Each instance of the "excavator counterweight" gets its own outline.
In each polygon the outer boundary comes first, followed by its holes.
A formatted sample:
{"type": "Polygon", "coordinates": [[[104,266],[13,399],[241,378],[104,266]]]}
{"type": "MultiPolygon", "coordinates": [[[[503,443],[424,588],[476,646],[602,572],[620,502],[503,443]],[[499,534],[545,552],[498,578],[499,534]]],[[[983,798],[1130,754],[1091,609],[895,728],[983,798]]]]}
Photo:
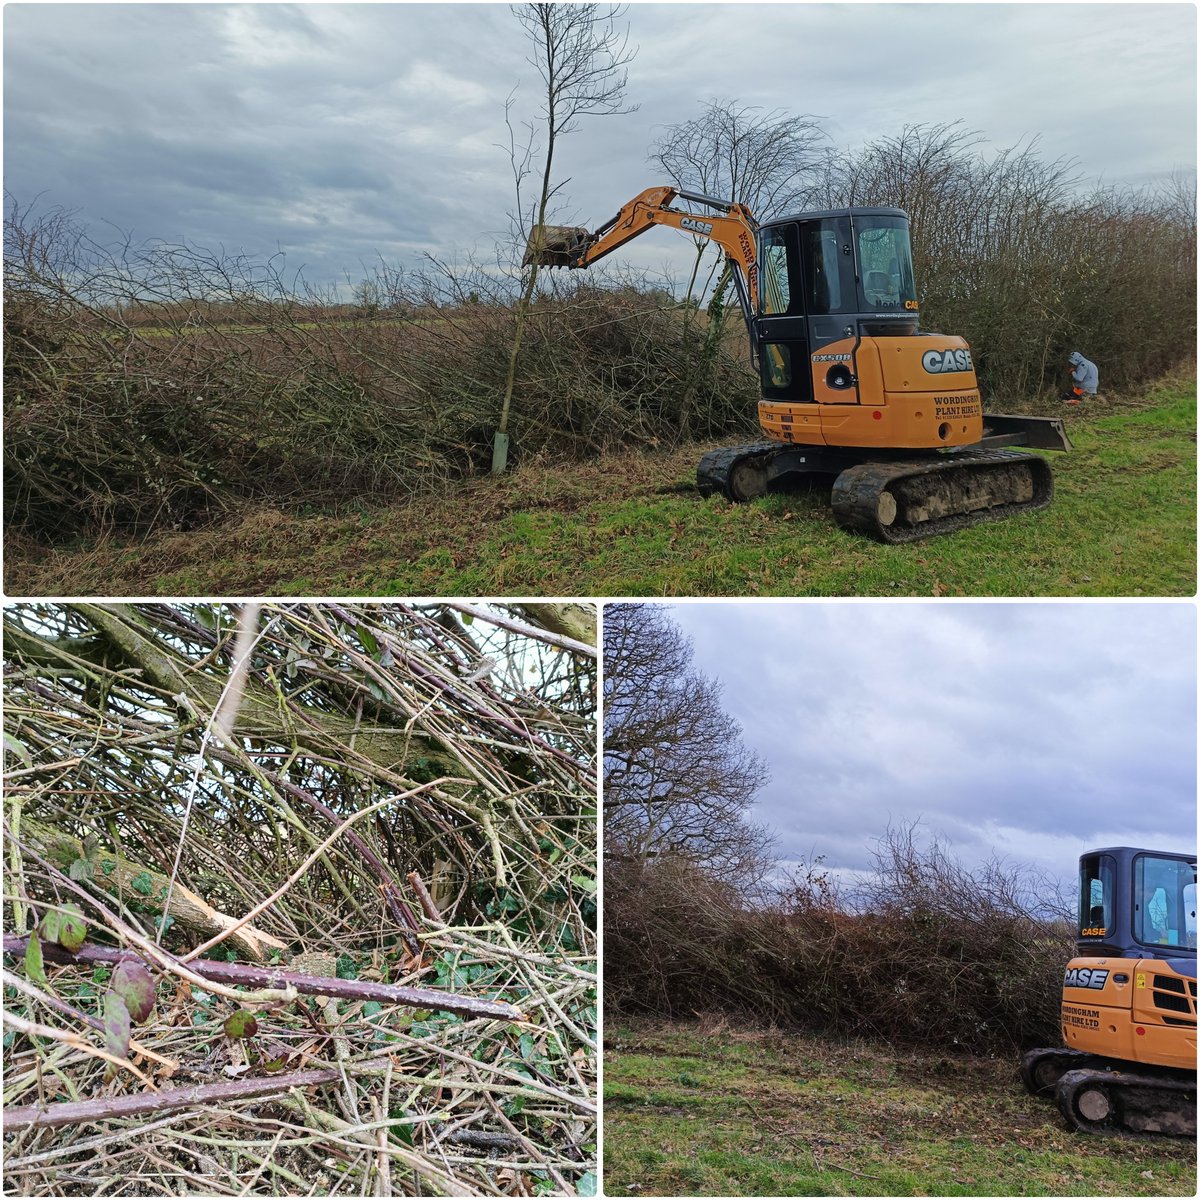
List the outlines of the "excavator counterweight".
{"type": "Polygon", "coordinates": [[[842,527],[887,542],[907,542],[1046,507],[1054,495],[1049,463],[1030,449],[1068,451],[1071,447],[1060,419],[984,413],[970,347],[963,338],[921,331],[907,215],[894,208],[850,208],[801,213],[759,224],[746,205],[668,186],[647,188],[593,232],[577,227],[539,225],[529,234],[524,265],[585,269],[650,229],[663,225],[718,244],[725,253],[749,337],[751,363],[760,376],[759,424],[768,442],[713,451],[698,464],[697,490],[741,502],[809,476],[831,476],[834,517],[842,527]]]}

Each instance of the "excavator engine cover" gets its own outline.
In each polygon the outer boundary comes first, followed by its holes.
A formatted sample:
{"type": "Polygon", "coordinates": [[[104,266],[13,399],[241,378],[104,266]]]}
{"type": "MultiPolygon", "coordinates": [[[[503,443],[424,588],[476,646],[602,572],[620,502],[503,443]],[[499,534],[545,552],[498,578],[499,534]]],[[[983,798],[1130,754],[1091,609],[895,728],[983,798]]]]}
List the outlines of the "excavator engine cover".
{"type": "Polygon", "coordinates": [[[522,266],[536,264],[544,266],[574,266],[589,237],[589,232],[585,228],[545,225],[534,226],[528,238],[522,266]]]}

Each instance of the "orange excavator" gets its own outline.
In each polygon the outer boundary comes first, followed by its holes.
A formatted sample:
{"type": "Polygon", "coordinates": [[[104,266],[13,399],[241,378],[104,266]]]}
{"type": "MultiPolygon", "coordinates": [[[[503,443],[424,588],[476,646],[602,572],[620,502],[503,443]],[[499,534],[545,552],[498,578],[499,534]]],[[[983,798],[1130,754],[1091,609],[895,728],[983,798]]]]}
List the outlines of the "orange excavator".
{"type": "Polygon", "coordinates": [[[1021,1077],[1030,1094],[1051,1096],[1069,1127],[1082,1132],[1162,1133],[1194,1137],[1196,1132],[1197,982],[1196,855],[1111,846],[1081,856],[1076,957],[1069,962],[1064,973],[1061,1010],[1062,1047],[1030,1050],[1021,1060],[1021,1077]]]}
{"type": "Polygon", "coordinates": [[[697,467],[698,491],[742,502],[814,477],[832,477],[832,506],[838,524],[888,543],[906,542],[1043,507],[1053,499],[1053,479],[1045,457],[1012,447],[1064,451],[1072,448],[1059,419],[984,413],[970,348],[962,337],[921,332],[907,215],[896,208],[846,208],[801,213],[759,224],[744,205],[666,186],[646,189],[594,232],[575,227],[540,225],[530,233],[524,263],[585,269],[653,227],[665,226],[714,241],[725,251],[749,334],[751,360],[760,377],[759,423],[767,441],[709,452],[697,467]]]}

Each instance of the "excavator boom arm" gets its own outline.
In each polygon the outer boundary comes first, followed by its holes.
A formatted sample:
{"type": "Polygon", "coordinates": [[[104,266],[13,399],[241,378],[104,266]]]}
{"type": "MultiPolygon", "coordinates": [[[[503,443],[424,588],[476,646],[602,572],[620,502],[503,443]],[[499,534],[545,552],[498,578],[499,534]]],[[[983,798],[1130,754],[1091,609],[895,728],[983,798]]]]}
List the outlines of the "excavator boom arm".
{"type": "Polygon", "coordinates": [[[537,226],[529,237],[524,263],[584,269],[653,227],[666,226],[712,240],[722,247],[735,269],[734,277],[741,305],[749,325],[757,314],[758,268],[754,217],[745,206],[663,186],[647,189],[624,205],[617,214],[593,233],[575,227],[537,226]],[[670,206],[677,197],[720,210],[712,213],[682,211],[670,206]]]}

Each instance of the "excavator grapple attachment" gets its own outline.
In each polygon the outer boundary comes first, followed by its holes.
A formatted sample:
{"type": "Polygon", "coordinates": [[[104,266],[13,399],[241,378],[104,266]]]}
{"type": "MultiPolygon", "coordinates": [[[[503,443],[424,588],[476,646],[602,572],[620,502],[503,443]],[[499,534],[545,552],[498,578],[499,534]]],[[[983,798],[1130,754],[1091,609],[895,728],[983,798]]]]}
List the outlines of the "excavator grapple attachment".
{"type": "Polygon", "coordinates": [[[546,266],[576,266],[589,238],[589,233],[585,228],[547,225],[537,225],[529,234],[522,265],[527,266],[535,264],[546,266]]]}

